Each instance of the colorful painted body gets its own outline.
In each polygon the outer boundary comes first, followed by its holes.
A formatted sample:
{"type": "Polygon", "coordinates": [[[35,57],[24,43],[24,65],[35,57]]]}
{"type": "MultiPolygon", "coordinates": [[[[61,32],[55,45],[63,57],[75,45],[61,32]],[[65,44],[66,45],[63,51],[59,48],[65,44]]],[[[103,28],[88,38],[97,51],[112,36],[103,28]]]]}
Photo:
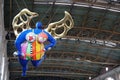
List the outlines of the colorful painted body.
{"type": "Polygon", "coordinates": [[[43,30],[42,31],[42,26],[41,22],[37,22],[36,25],[36,29],[32,29],[26,30],[20,33],[18,37],[16,38],[15,45],[17,49],[18,52],[16,53],[18,53],[19,61],[22,66],[22,72],[23,70],[22,76],[26,76],[27,64],[30,59],[31,61],[33,65],[33,66],[38,67],[46,57],[45,52],[46,51],[50,48],[53,48],[51,47],[55,46],[56,42],[56,40],[47,32],[43,30]],[[50,42],[49,44],[45,45],[44,46],[44,41],[46,41],[46,40],[50,42]],[[46,34],[42,36],[41,33],[42,33],[46,34]]]}

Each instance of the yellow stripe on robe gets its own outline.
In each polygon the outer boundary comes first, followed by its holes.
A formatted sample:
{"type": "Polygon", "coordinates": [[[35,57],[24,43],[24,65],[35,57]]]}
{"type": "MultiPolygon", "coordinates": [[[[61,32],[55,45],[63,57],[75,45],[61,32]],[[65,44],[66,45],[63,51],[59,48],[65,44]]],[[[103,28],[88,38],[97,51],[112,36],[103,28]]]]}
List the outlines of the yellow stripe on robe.
{"type": "Polygon", "coordinates": [[[36,60],[40,60],[44,54],[44,52],[42,50],[44,49],[44,45],[41,43],[39,43],[36,39],[36,60]]]}

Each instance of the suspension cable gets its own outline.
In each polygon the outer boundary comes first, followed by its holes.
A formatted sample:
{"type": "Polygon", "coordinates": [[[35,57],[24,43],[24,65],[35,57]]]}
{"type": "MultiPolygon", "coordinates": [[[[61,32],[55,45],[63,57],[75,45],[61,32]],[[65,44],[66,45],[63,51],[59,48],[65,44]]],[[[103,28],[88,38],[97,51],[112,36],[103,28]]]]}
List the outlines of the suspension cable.
{"type": "MultiPolygon", "coordinates": [[[[28,8],[28,7],[25,1],[23,0],[22,0],[26,8],[28,8]]],[[[31,21],[35,24],[35,21],[32,19],[31,21]]]]}

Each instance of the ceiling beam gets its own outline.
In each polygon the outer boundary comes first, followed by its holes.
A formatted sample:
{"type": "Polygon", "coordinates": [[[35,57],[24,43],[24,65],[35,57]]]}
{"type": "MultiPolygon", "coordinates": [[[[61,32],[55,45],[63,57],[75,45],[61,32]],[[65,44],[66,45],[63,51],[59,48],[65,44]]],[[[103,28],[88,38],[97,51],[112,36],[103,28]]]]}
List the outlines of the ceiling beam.
{"type": "MultiPolygon", "coordinates": [[[[54,76],[58,76],[56,75],[61,76],[69,76],[74,77],[87,76],[91,76],[95,74],[80,73],[72,73],[58,72],[48,72],[38,71],[40,72],[36,71],[27,71],[27,74],[28,76],[31,75],[31,74],[36,76],[39,75],[45,74],[47,76],[53,75],[54,76]]],[[[23,71],[10,71],[10,73],[12,73],[17,74],[15,73],[19,74],[23,71]]]]}
{"type": "MultiPolygon", "coordinates": [[[[48,59],[45,60],[56,62],[54,61],[61,62],[66,62],[79,63],[84,62],[91,63],[92,66],[92,64],[101,65],[119,65],[119,63],[113,63],[105,62],[107,63],[103,62],[100,62],[87,60],[78,60],[80,61],[74,60],[62,59],[58,58],[60,59],[57,58],[56,60],[55,58],[53,59],[48,58],[48,59]]],[[[10,56],[10,61],[14,61],[12,60],[17,61],[17,58],[11,57],[10,56]]]]}
{"type": "MultiPolygon", "coordinates": [[[[67,66],[63,64],[59,63],[61,64],[57,63],[45,63],[45,61],[42,65],[36,68],[29,64],[28,67],[29,65],[28,70],[28,71],[32,71],[36,70],[41,71],[47,71],[45,70],[54,72],[55,70],[55,73],[57,69],[58,72],[64,72],[73,73],[71,72],[78,73],[87,73],[91,74],[89,73],[96,75],[97,75],[97,73],[93,71],[84,69],[79,68],[81,67],[78,68],[77,64],[76,66],[68,65],[67,66]]],[[[18,67],[14,65],[20,64],[17,62],[13,63],[15,64],[10,65],[10,71],[21,71],[21,67],[19,65],[18,67]]]]}
{"type": "MultiPolygon", "coordinates": [[[[64,51],[64,52],[56,50],[52,51],[52,50],[48,52],[47,53],[49,58],[49,54],[50,56],[55,58],[55,57],[51,55],[54,54],[55,55],[57,53],[60,55],[57,57],[61,58],[66,58],[68,56],[69,57],[70,57],[75,60],[77,58],[81,58],[81,60],[88,60],[93,61],[97,62],[95,61],[100,62],[100,60],[105,61],[106,61],[107,57],[100,56],[100,54],[97,58],[96,55],[92,54],[89,52],[74,52],[64,51]],[[65,53],[67,56],[65,57],[64,57],[65,53]],[[91,59],[88,59],[88,57],[91,57],[91,59]],[[87,57],[86,58],[86,59],[83,58],[87,57]],[[97,60],[98,57],[99,60],[97,60]],[[76,57],[75,58],[75,56],[76,56],[76,57]],[[94,58],[94,59],[93,60],[93,58],[94,58]]],[[[118,62],[116,62],[116,60],[110,58],[110,59],[107,63],[115,62],[117,63],[111,63],[114,65],[118,65],[118,62]]],[[[103,63],[104,63],[104,62],[103,61],[103,63]]]]}

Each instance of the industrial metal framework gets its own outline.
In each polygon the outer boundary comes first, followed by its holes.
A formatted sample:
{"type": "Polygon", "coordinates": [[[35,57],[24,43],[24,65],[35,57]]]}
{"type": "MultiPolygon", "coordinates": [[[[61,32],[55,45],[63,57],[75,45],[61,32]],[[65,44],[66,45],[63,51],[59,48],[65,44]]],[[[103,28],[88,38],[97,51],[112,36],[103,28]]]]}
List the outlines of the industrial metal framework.
{"type": "MultiPolygon", "coordinates": [[[[14,1],[10,0],[9,5],[6,5],[6,8],[10,6],[11,6],[9,10],[7,10],[11,13],[8,15],[12,17],[6,17],[5,16],[5,20],[8,18],[11,20],[9,22],[5,22],[5,27],[6,31],[8,31],[10,36],[7,35],[8,42],[7,47],[7,52],[9,59],[10,80],[14,80],[20,76],[21,70],[20,64],[18,63],[17,58],[12,56],[12,54],[15,50],[15,48],[13,45],[15,37],[14,37],[12,29],[10,28],[12,19],[19,10],[25,7],[26,7],[34,11],[39,13],[41,15],[39,18],[35,19],[31,22],[31,26],[33,26],[37,20],[41,20],[44,24],[44,28],[50,23],[60,19],[63,15],[63,11],[67,10],[68,11],[70,12],[74,20],[75,24],[74,28],[69,31],[66,37],[60,38],[62,39],[57,40],[57,45],[50,51],[46,52],[47,56],[47,58],[38,69],[34,68],[30,63],[27,74],[29,76],[52,76],[68,78],[68,80],[88,80],[90,76],[91,77],[94,78],[102,74],[107,73],[104,68],[108,67],[110,71],[114,68],[115,68],[120,66],[120,4],[116,2],[111,2],[111,3],[106,0],[54,0],[21,0],[21,3],[19,3],[19,0],[14,1]],[[17,7],[17,10],[13,8],[13,7],[17,7]]],[[[62,32],[61,28],[58,32],[62,32]]],[[[99,79],[102,80],[104,79],[99,79]]]]}

